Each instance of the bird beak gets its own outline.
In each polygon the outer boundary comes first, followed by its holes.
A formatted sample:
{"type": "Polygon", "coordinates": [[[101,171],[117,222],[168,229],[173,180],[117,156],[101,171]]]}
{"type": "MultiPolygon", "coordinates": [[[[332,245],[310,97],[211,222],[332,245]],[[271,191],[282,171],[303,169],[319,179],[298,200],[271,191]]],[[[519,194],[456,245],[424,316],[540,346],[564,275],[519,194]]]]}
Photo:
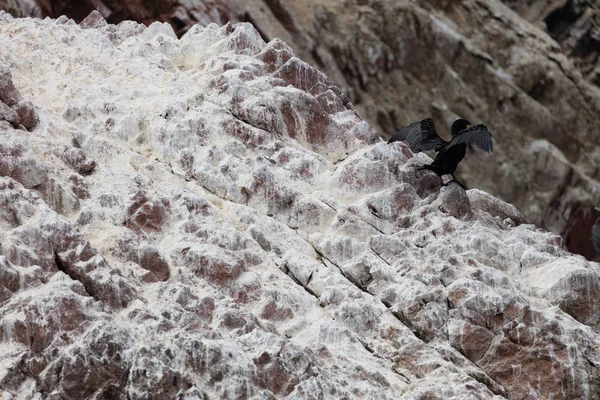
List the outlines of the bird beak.
{"type": "Polygon", "coordinates": [[[475,126],[476,125],[470,124],[469,123],[466,127],[466,129],[469,129],[475,126]]]}
{"type": "Polygon", "coordinates": [[[595,210],[599,212],[600,212],[600,207],[594,207],[595,210]]]}

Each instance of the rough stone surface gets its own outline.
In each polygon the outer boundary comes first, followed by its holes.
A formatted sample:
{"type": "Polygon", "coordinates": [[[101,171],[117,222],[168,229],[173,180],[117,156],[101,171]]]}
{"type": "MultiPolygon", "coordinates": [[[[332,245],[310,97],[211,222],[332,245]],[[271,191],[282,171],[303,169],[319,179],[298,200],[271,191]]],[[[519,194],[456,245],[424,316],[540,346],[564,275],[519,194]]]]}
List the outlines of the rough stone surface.
{"type": "Polygon", "coordinates": [[[0,124],[0,385],[2,398],[25,399],[141,398],[226,399],[316,398],[441,399],[592,399],[600,397],[599,266],[567,252],[562,238],[521,221],[514,208],[482,192],[464,191],[455,183],[441,188],[437,175],[413,168],[430,160],[426,154],[413,155],[403,143],[385,144],[329,79],[299,58],[280,39],[266,43],[250,24],[196,26],[180,39],[163,23],[146,28],[135,23],[78,25],[62,20],[12,19],[0,12],[0,63],[10,65],[14,86],[39,108],[39,122],[31,132],[0,124]]]}
{"type": "Polygon", "coordinates": [[[302,58],[325,72],[349,97],[356,109],[384,136],[411,122],[433,116],[443,136],[455,118],[461,117],[486,124],[494,134],[494,153],[490,155],[470,151],[458,170],[460,179],[470,187],[480,188],[516,206],[530,222],[564,236],[569,247],[589,257],[593,254],[589,241],[577,234],[594,221],[590,219],[594,205],[600,204],[600,151],[600,92],[595,84],[594,72],[598,62],[597,6],[585,1],[508,1],[532,22],[553,12],[555,23],[548,28],[534,25],[512,12],[499,1],[459,1],[395,2],[373,1],[350,2],[330,1],[234,1],[232,19],[251,21],[266,38],[280,38],[289,43],[302,58]],[[547,10],[534,15],[524,11],[542,6],[547,10]],[[562,31],[560,37],[554,35],[552,26],[562,31]]]}
{"type": "Polygon", "coordinates": [[[597,1],[575,0],[565,0],[555,1],[539,0],[535,1],[527,0],[501,0],[508,6],[524,18],[548,32],[561,45],[562,51],[573,60],[576,67],[580,70],[584,77],[596,85],[600,87],[600,5],[597,1]]]}
{"type": "MultiPolygon", "coordinates": [[[[443,135],[455,118],[460,117],[487,124],[494,134],[495,152],[491,157],[469,155],[458,170],[461,180],[471,187],[478,187],[515,205],[530,222],[566,237],[568,248],[591,259],[596,256],[588,239],[578,234],[593,224],[592,210],[600,201],[600,122],[597,116],[600,112],[600,6],[595,1],[573,0],[412,1],[232,0],[190,1],[38,0],[34,11],[27,0],[18,11],[5,0],[5,8],[20,15],[59,17],[64,14],[80,22],[94,9],[110,22],[117,23],[129,18],[148,25],[155,20],[169,22],[180,36],[197,23],[251,22],[266,41],[277,38],[288,42],[301,58],[325,72],[344,94],[325,92],[315,96],[326,111],[340,110],[351,101],[364,117],[384,136],[413,121],[432,115],[443,135]],[[552,185],[540,191],[537,182],[551,177],[547,172],[556,164],[564,164],[567,174],[553,177],[552,185]],[[540,140],[547,141],[547,148],[533,154],[529,146],[540,140]],[[538,157],[546,158],[548,163],[538,163],[538,157]]],[[[262,57],[290,59],[289,50],[268,49],[262,57]]],[[[280,69],[284,79],[290,79],[296,68],[292,62],[289,69],[280,69]]]]}
{"type": "Polygon", "coordinates": [[[488,212],[490,215],[498,217],[503,220],[509,218],[513,223],[518,225],[523,223],[527,223],[527,221],[523,215],[511,204],[502,201],[479,189],[471,189],[466,192],[471,207],[483,211],[488,212]]]}
{"type": "Polygon", "coordinates": [[[24,127],[27,129],[33,129],[38,122],[38,116],[34,106],[31,101],[24,100],[19,91],[14,85],[10,69],[4,64],[0,64],[0,122],[4,120],[15,127],[24,127]]]}

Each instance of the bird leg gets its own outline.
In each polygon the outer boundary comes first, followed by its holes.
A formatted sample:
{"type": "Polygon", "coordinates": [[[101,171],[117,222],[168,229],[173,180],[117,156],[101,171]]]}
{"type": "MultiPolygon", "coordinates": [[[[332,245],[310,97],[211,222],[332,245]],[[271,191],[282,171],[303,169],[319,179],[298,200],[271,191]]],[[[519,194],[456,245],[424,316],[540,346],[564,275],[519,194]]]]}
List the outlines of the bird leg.
{"type": "Polygon", "coordinates": [[[455,182],[464,190],[466,190],[465,186],[453,175],[455,174],[451,174],[451,175],[453,179],[447,183],[455,182]]]}
{"type": "Polygon", "coordinates": [[[442,181],[441,187],[442,186],[446,186],[453,182],[455,182],[464,190],[466,190],[465,186],[453,175],[455,174],[449,174],[451,175],[453,179],[445,183],[443,183],[443,179],[444,178],[440,177],[442,181]]]}

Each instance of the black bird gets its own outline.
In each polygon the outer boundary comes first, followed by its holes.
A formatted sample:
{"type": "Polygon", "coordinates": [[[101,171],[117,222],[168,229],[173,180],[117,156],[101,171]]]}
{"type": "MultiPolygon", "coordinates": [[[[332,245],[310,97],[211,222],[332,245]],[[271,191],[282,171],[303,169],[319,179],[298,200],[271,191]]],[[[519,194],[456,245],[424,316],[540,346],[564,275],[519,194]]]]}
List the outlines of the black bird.
{"type": "Polygon", "coordinates": [[[487,152],[493,152],[492,135],[484,124],[474,125],[464,119],[456,119],[451,128],[452,138],[449,142],[442,139],[435,130],[434,122],[430,117],[421,121],[413,123],[399,130],[388,142],[403,141],[407,142],[411,150],[416,153],[430,150],[434,150],[438,153],[432,164],[417,167],[421,170],[425,168],[436,173],[442,180],[442,187],[454,181],[464,188],[454,175],[458,165],[466,153],[467,144],[472,144],[487,152]],[[447,174],[452,175],[452,180],[444,185],[442,176],[447,174]]]}
{"type": "MultiPolygon", "coordinates": [[[[592,228],[591,235],[592,233],[592,242],[595,250],[600,254],[600,218],[598,218],[592,228]]],[[[598,211],[600,211],[600,208],[594,208],[598,211]]]]}

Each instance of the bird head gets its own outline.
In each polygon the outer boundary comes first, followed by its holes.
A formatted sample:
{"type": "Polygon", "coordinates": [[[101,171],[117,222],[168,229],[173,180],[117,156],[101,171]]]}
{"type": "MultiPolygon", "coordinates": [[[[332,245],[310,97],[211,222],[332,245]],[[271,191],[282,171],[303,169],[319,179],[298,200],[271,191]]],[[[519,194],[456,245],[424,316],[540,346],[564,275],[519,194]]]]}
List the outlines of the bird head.
{"type": "Polygon", "coordinates": [[[462,119],[458,119],[452,124],[451,131],[453,137],[458,135],[458,134],[472,125],[468,120],[462,119]]]}

